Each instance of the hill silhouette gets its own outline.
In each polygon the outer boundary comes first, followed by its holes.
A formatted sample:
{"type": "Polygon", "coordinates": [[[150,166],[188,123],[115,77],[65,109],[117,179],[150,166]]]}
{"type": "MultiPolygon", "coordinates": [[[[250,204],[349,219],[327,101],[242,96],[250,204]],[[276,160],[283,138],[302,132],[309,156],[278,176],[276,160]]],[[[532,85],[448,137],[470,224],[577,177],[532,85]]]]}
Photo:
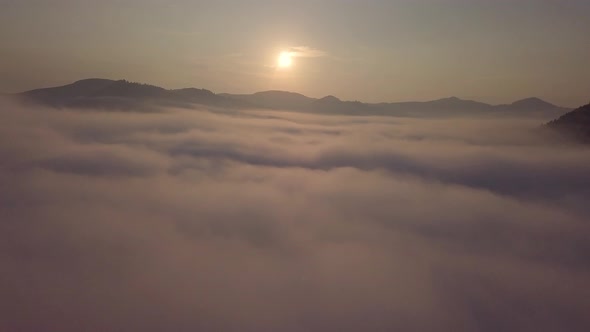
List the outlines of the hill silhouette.
{"type": "Polygon", "coordinates": [[[454,97],[422,102],[367,103],[356,101],[344,101],[334,96],[327,96],[319,99],[307,97],[296,93],[280,91],[266,91],[248,95],[222,94],[224,96],[235,100],[246,101],[251,105],[261,108],[307,111],[316,113],[333,114],[361,115],[398,116],[429,117],[434,116],[533,116],[550,119],[561,115],[572,109],[557,106],[537,98],[528,98],[506,105],[493,105],[471,100],[466,100],[454,97]]]}
{"type": "Polygon", "coordinates": [[[316,100],[298,93],[272,90],[270,91],[265,91],[252,94],[221,94],[221,96],[235,100],[246,102],[257,107],[274,109],[297,110],[301,110],[308,109],[311,104],[316,100]]]}
{"type": "Polygon", "coordinates": [[[131,82],[124,80],[92,79],[84,79],[65,86],[32,90],[19,94],[19,96],[31,101],[53,107],[106,108],[117,108],[130,109],[144,106],[146,102],[155,102],[159,104],[185,106],[192,104],[200,104],[226,106],[231,106],[233,102],[208,90],[192,88],[173,90],[169,90],[156,86],[131,82]]]}
{"type": "Polygon", "coordinates": [[[547,127],[552,129],[564,136],[575,139],[575,140],[586,143],[590,143],[590,104],[587,104],[568,113],[548,123],[547,127]]]}
{"type": "Polygon", "coordinates": [[[551,119],[562,115],[571,109],[560,107],[537,98],[529,98],[504,105],[492,105],[476,101],[462,99],[454,97],[422,102],[366,103],[355,101],[344,101],[334,96],[327,96],[319,99],[292,92],[280,91],[265,91],[252,94],[217,94],[205,89],[190,88],[171,90],[156,86],[131,82],[124,80],[113,80],[93,78],[78,81],[64,86],[32,90],[18,94],[21,98],[48,106],[60,108],[65,107],[92,108],[132,109],[144,106],[149,102],[161,105],[190,107],[194,104],[235,108],[255,108],[309,112],[324,114],[397,116],[427,117],[476,116],[533,116],[551,119]]]}

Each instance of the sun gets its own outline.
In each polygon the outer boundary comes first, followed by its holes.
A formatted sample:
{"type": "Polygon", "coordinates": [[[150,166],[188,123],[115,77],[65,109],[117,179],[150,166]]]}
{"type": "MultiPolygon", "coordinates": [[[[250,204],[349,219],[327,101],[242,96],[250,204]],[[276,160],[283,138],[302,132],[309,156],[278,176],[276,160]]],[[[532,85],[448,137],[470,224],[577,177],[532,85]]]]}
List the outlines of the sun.
{"type": "Polygon", "coordinates": [[[292,58],[292,54],[289,52],[288,52],[285,51],[280,53],[277,63],[279,68],[288,68],[292,66],[293,62],[292,58]]]}

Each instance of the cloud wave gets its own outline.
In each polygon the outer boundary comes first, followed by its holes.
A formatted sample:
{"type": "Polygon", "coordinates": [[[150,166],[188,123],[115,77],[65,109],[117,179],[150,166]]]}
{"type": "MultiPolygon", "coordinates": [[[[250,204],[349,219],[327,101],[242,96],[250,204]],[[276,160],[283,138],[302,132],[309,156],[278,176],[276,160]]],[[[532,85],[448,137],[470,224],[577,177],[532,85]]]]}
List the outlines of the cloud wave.
{"type": "Polygon", "coordinates": [[[294,57],[311,58],[323,57],[328,56],[328,53],[324,51],[310,47],[306,46],[297,46],[293,47],[290,47],[288,51],[290,55],[294,57]]]}
{"type": "Polygon", "coordinates": [[[41,109],[4,101],[0,102],[0,295],[0,330],[13,331],[277,331],[587,331],[589,327],[590,228],[588,217],[590,152],[585,148],[553,145],[534,135],[535,121],[519,120],[406,119],[396,118],[331,116],[255,110],[230,112],[220,109],[164,109],[160,112],[142,113],[41,109]]]}

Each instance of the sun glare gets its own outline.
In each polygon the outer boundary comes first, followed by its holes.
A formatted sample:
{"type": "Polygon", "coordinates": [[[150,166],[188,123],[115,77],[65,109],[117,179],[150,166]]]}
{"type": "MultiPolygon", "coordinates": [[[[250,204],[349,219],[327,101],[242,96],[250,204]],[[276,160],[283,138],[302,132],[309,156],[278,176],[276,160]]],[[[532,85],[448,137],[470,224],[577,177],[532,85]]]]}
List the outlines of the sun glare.
{"type": "Polygon", "coordinates": [[[278,62],[278,67],[281,68],[286,68],[291,67],[292,63],[293,63],[292,56],[290,52],[283,52],[279,55],[278,62]]]}

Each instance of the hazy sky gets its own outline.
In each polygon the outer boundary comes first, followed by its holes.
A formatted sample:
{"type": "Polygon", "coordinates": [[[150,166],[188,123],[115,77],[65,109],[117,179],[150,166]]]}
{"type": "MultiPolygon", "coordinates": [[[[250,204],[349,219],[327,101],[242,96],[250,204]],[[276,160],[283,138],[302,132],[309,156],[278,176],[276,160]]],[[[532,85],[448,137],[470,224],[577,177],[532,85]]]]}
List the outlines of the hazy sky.
{"type": "Polygon", "coordinates": [[[425,100],[453,96],[497,103],[510,102],[524,97],[537,96],[561,105],[574,106],[586,103],[590,98],[590,45],[589,30],[590,0],[385,0],[305,0],[293,1],[271,0],[161,1],[151,0],[0,0],[0,92],[15,92],[38,87],[64,84],[87,77],[122,78],[173,88],[193,86],[207,88],[217,92],[246,93],[271,89],[292,90],[316,97],[332,94],[344,99],[377,101],[425,100]],[[299,49],[294,66],[287,70],[276,70],[275,65],[280,51],[299,49]]]}

